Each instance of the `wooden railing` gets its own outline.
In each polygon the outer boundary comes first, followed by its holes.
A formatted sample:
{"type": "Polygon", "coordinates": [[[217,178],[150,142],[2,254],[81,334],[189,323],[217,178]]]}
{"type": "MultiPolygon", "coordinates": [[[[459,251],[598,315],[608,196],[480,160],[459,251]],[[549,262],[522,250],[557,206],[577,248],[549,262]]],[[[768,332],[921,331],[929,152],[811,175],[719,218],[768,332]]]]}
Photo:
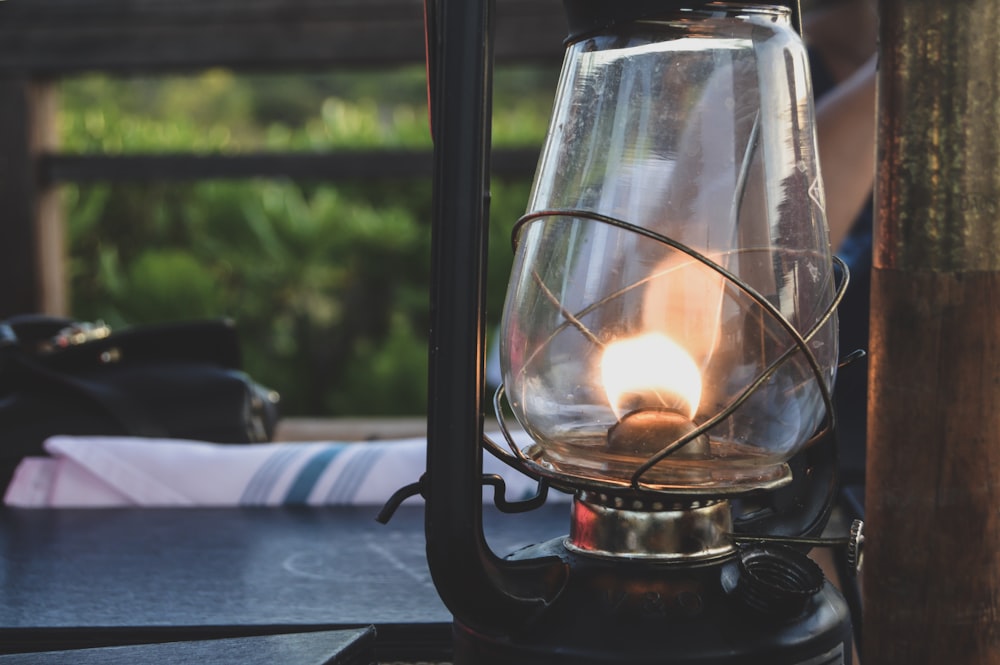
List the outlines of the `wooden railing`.
{"type": "MultiPolygon", "coordinates": [[[[220,67],[245,72],[297,72],[315,70],[382,68],[424,61],[423,0],[0,0],[0,276],[0,317],[27,312],[66,313],[67,299],[62,213],[55,193],[59,183],[71,182],[266,177],[284,177],[334,180],[348,178],[430,177],[431,153],[398,151],[216,155],[72,155],[60,153],[55,129],[56,93],[59,80],[91,71],[117,75],[177,73],[220,67]]],[[[562,55],[565,20],[560,0],[496,0],[496,36],[494,46],[497,63],[536,62],[557,63],[562,55]]],[[[534,167],[538,150],[495,150],[492,169],[499,174],[528,174],[534,167]]]]}

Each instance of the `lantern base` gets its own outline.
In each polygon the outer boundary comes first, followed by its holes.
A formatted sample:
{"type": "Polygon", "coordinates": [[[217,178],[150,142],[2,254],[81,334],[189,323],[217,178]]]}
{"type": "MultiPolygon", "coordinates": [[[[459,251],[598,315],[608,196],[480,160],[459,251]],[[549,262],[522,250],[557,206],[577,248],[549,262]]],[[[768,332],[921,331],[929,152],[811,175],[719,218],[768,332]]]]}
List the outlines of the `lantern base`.
{"type": "Polygon", "coordinates": [[[722,558],[735,552],[731,534],[733,530],[730,502],[719,500],[699,500],[672,505],[658,501],[647,501],[639,495],[626,496],[584,491],[574,497],[569,537],[564,544],[567,548],[586,555],[690,563],[722,558]]]}
{"type": "Polygon", "coordinates": [[[569,578],[561,593],[546,609],[509,634],[467,626],[456,618],[454,665],[745,665],[752,662],[773,665],[850,665],[852,637],[848,609],[843,598],[803,553],[778,546],[766,546],[708,563],[684,565],[625,560],[610,560],[573,553],[558,539],[517,552],[516,559],[558,555],[568,564],[569,578]]]}

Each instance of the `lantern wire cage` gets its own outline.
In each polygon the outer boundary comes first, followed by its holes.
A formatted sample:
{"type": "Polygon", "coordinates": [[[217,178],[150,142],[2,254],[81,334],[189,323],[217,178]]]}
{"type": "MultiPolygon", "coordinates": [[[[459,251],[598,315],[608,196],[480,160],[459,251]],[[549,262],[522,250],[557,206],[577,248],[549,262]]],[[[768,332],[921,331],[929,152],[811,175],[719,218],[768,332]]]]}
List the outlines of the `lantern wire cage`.
{"type": "MultiPolygon", "coordinates": [[[[849,282],[849,271],[845,263],[835,255],[832,259],[841,276],[830,304],[810,329],[801,334],[778,308],[745,281],[703,254],[678,241],[651,230],[614,217],[586,210],[565,209],[536,211],[521,217],[515,225],[512,234],[512,242],[516,250],[520,230],[528,223],[541,218],[564,217],[589,220],[609,225],[646,237],[683,253],[722,276],[725,281],[751,299],[788,333],[794,344],[770,364],[732,400],[715,415],[650,456],[634,469],[627,488],[638,494],[653,497],[676,495],[677,491],[665,491],[642,479],[653,468],[728,418],[771,378],[796,352],[801,352],[806,359],[820,392],[825,408],[823,423],[804,446],[809,446],[835,430],[835,416],[830,389],[824,378],[822,369],[808,343],[830,319],[843,297],[849,282]]],[[[539,481],[539,495],[546,491],[549,486],[570,491],[591,489],[595,486],[621,490],[622,484],[599,478],[576,479],[531,463],[514,439],[506,423],[503,411],[505,388],[501,382],[494,395],[493,404],[496,418],[509,452],[487,435],[483,434],[483,446],[485,450],[516,470],[539,481]]],[[[594,334],[583,324],[582,319],[586,314],[620,295],[622,291],[611,294],[578,312],[569,312],[553,293],[544,286],[536,272],[533,277],[545,296],[563,315],[565,321],[553,331],[550,339],[569,326],[575,327],[586,337],[598,343],[594,334]]],[[[851,362],[861,356],[864,352],[853,352],[841,365],[851,362]]],[[[717,496],[719,491],[705,491],[706,495],[717,496]]],[[[538,495],[528,501],[539,502],[538,495]]],[[[634,288],[636,283],[623,290],[634,288]]]]}

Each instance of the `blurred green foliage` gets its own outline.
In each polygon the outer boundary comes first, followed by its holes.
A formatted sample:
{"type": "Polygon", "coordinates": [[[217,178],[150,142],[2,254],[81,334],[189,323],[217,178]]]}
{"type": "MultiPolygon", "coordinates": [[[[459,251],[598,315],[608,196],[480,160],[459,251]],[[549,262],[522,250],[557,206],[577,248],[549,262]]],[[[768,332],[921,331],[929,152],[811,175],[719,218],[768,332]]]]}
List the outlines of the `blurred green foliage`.
{"type": "MultiPolygon", "coordinates": [[[[270,180],[175,183],[69,185],[63,191],[68,223],[72,312],[79,319],[102,319],[113,326],[225,316],[236,320],[243,345],[245,370],[281,394],[284,415],[400,415],[425,413],[430,244],[431,182],[427,180],[332,183],[270,180]]],[[[381,72],[240,77],[225,71],[209,71],[197,76],[131,80],[94,76],[66,81],[62,87],[61,141],[68,153],[132,153],[186,151],[229,154],[262,149],[308,151],[343,148],[430,147],[423,70],[418,68],[381,72]]],[[[494,145],[541,145],[548,118],[556,72],[523,68],[497,72],[494,145]]],[[[511,259],[509,236],[513,222],[523,213],[530,182],[493,182],[488,314],[491,325],[497,325],[511,259]]]]}

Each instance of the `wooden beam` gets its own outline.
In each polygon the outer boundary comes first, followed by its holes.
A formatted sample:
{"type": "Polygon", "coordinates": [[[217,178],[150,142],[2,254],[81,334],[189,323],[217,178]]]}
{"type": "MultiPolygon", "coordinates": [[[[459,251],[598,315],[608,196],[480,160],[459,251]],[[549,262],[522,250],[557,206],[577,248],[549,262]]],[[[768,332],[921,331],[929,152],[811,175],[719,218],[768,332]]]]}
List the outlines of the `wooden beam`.
{"type": "MultiPolygon", "coordinates": [[[[135,155],[70,155],[50,154],[42,157],[40,165],[41,180],[46,183],[111,181],[120,182],[151,181],[184,181],[210,179],[262,178],[289,178],[301,180],[341,181],[345,180],[430,178],[432,173],[432,154],[430,150],[372,150],[313,154],[291,153],[262,153],[235,155],[147,154],[135,155]]],[[[536,167],[539,148],[495,149],[492,158],[494,175],[501,177],[530,177],[536,167]]]]}
{"type": "MultiPolygon", "coordinates": [[[[215,67],[268,70],[345,67],[384,66],[424,61],[423,0],[138,0],[32,0],[28,2],[0,2],[0,71],[56,76],[95,70],[114,73],[178,71],[215,67]]],[[[560,0],[498,0],[495,50],[498,61],[561,61],[566,25],[560,0]]]]}

